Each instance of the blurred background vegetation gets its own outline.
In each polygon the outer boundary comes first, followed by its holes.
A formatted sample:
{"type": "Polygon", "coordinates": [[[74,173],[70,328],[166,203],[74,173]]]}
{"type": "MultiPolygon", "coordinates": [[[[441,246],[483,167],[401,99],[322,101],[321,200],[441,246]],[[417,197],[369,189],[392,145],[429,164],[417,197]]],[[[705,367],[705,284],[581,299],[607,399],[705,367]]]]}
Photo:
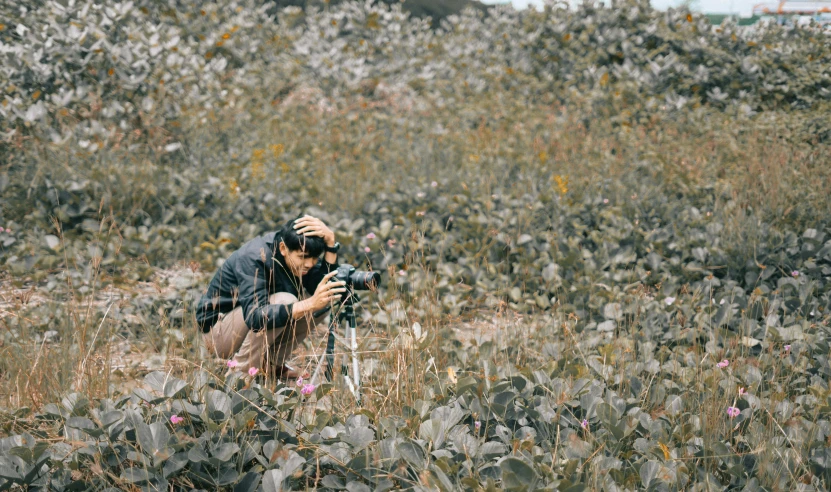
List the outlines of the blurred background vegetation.
{"type": "MultiPolygon", "coordinates": [[[[544,366],[552,377],[592,378],[598,392],[617,392],[638,401],[657,365],[727,357],[751,357],[763,375],[717,382],[709,372],[694,380],[668,369],[659,394],[644,390],[643,411],[657,416],[670,409],[677,421],[712,413],[694,432],[736,445],[722,407],[736,383],[753,384],[769,408],[789,402],[790,451],[775,457],[782,444],[778,420],[764,420],[753,445],[770,466],[763,483],[775,488],[828,475],[823,449],[828,409],[827,314],[831,308],[830,178],[831,112],[831,50],[827,31],[818,26],[712,24],[707,17],[682,8],[656,12],[647,2],[625,1],[610,9],[586,2],[573,10],[553,4],[538,12],[464,2],[320,3],[301,8],[249,0],[223,3],[139,0],[134,2],[3,2],[0,32],[0,260],[3,290],[0,376],[4,406],[39,408],[73,390],[97,397],[115,395],[143,369],[166,368],[185,378],[198,354],[197,332],[189,310],[219,264],[239,245],[305,211],[332,225],[344,246],[342,260],[385,272],[383,289],[364,308],[364,322],[385,342],[368,342],[361,349],[378,354],[366,383],[378,392],[366,402],[368,409],[403,412],[421,398],[443,401],[448,379],[430,367],[455,367],[477,377],[512,377],[544,366]],[[529,320],[510,337],[473,348],[455,338],[453,326],[495,316],[529,320]],[[393,350],[416,321],[433,331],[418,354],[393,350]],[[692,391],[701,396],[682,410],[667,403],[667,397],[692,391]],[[777,357],[786,342],[800,356],[777,357]],[[397,400],[385,406],[395,384],[397,400]]],[[[723,484],[745,486],[759,469],[728,463],[707,465],[723,484]]],[[[574,427],[597,414],[583,402],[563,425],[574,427]]],[[[663,430],[662,440],[683,453],[689,436],[663,430]]],[[[629,472],[618,483],[650,483],[629,472]]],[[[638,436],[649,439],[652,423],[639,427],[638,436]]],[[[626,457],[639,468],[647,452],[626,457]]],[[[569,480],[585,480],[573,466],[569,480]]]]}

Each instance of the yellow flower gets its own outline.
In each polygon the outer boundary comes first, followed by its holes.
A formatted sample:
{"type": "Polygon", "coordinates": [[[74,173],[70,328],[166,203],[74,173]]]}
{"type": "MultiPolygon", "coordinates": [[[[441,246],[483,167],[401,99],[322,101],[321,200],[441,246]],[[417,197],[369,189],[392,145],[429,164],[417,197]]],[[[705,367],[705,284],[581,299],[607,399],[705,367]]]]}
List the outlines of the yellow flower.
{"type": "Polygon", "coordinates": [[[252,161],[252,177],[256,179],[263,179],[265,176],[265,174],[262,161],[252,161]]]}
{"type": "Polygon", "coordinates": [[[270,146],[272,152],[275,159],[279,158],[281,156],[284,151],[284,145],[282,144],[275,144],[270,146]]]}
{"type": "Polygon", "coordinates": [[[558,192],[561,196],[566,194],[568,191],[568,177],[566,176],[555,175],[553,178],[556,184],[558,192]]]}

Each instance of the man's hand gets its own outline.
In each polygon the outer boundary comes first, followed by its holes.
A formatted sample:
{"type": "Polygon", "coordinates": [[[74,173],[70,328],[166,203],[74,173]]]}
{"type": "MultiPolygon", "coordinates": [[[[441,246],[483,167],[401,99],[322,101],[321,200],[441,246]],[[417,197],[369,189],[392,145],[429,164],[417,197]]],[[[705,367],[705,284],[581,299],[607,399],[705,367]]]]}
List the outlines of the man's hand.
{"type": "Polygon", "coordinates": [[[330,280],[338,271],[333,271],[324,276],[311,297],[301,302],[308,301],[312,311],[317,311],[326,307],[333,301],[339,299],[345,291],[345,282],[341,281],[330,282],[330,280]]]}
{"type": "Polygon", "coordinates": [[[294,224],[295,233],[310,236],[318,236],[323,238],[327,247],[333,247],[335,243],[335,234],[319,219],[305,214],[304,216],[296,220],[294,224]]]}

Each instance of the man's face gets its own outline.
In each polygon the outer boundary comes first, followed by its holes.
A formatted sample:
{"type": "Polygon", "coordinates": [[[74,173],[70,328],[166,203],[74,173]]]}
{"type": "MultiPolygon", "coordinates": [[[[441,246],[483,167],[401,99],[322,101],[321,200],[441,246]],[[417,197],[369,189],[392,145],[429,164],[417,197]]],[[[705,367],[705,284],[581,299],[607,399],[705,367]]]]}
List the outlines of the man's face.
{"type": "Polygon", "coordinates": [[[308,256],[305,251],[290,251],[284,242],[280,242],[279,246],[281,254],[284,256],[287,265],[291,273],[296,276],[305,276],[308,272],[317,262],[318,258],[313,256],[308,256]]]}

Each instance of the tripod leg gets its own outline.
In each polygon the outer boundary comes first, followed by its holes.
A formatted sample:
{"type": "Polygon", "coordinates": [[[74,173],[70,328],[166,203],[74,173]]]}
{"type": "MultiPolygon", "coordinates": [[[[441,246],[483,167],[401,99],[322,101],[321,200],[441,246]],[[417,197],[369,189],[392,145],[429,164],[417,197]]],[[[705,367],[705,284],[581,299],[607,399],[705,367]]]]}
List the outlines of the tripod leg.
{"type": "Polygon", "coordinates": [[[360,372],[359,361],[357,355],[356,326],[349,326],[350,345],[352,362],[352,377],[354,384],[353,394],[360,405],[360,372]]]}
{"type": "Polygon", "coordinates": [[[319,362],[312,379],[312,384],[317,384],[319,374],[324,358],[326,362],[325,377],[327,381],[331,381],[333,376],[334,358],[334,348],[336,339],[335,334],[335,330],[337,326],[337,317],[333,314],[330,318],[328,336],[326,349],[319,362]]]}

